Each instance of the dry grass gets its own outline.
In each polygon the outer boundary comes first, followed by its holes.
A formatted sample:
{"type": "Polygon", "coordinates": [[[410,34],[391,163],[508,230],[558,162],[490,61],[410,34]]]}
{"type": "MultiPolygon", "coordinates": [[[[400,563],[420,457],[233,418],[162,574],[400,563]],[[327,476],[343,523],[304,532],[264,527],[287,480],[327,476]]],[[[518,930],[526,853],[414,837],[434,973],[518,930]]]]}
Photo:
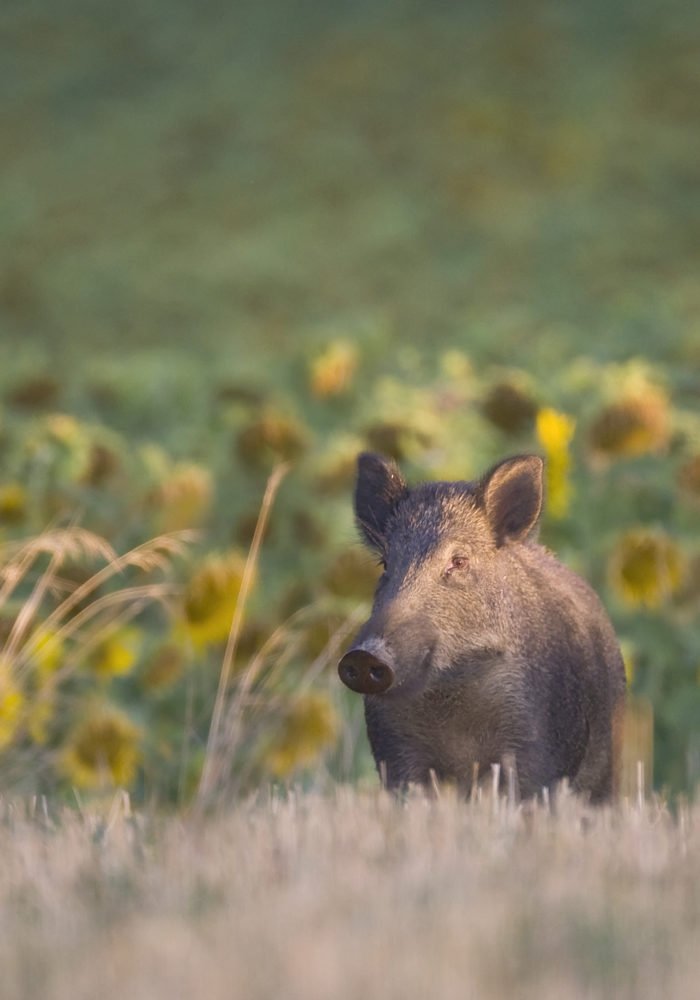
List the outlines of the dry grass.
{"type": "MultiPolygon", "coordinates": [[[[218,688],[212,714],[204,763],[197,794],[199,806],[204,806],[208,803],[221,780],[221,771],[229,766],[235,750],[235,737],[231,735],[222,748],[222,728],[230,679],[248,598],[258,561],[263,538],[276,493],[289,468],[287,464],[280,464],[274,469],[268,480],[245,565],[239,593],[222,662],[218,688]]],[[[255,677],[254,669],[256,661],[253,659],[241,682],[229,710],[235,720],[240,714],[240,707],[255,677]]]]}
{"type": "Polygon", "coordinates": [[[0,958],[3,1000],[86,1000],[184,998],[368,998],[560,998],[696,996],[700,972],[700,807],[680,806],[675,818],[658,802],[591,812],[570,798],[561,799],[556,817],[542,808],[531,812],[489,799],[468,804],[446,795],[432,801],[417,797],[401,803],[386,795],[339,788],[329,795],[293,793],[285,799],[261,796],[208,819],[131,817],[127,801],[118,797],[104,813],[45,815],[40,804],[33,811],[6,804],[1,807],[0,958]]]}
{"type": "Polygon", "coordinates": [[[182,555],[194,537],[194,532],[182,531],[157,536],[119,556],[105,539],[78,526],[66,528],[48,529],[32,538],[7,543],[0,548],[0,615],[24,589],[17,613],[10,615],[12,624],[5,642],[0,647],[0,658],[12,663],[18,675],[27,668],[41,640],[50,634],[59,642],[77,638],[81,656],[104,636],[138,615],[147,604],[167,601],[178,591],[172,584],[148,582],[130,586],[120,585],[106,594],[100,590],[130,570],[138,571],[142,576],[167,571],[174,559],[182,555]],[[92,564],[105,563],[80,583],[66,579],[63,574],[70,565],[92,564]]]}

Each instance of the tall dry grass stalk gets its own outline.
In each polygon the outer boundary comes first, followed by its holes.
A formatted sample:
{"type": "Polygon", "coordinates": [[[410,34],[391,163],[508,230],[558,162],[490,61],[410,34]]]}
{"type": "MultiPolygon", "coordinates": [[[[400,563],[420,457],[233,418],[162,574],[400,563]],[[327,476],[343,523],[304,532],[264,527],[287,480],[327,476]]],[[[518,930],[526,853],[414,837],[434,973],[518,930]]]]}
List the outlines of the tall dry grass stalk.
{"type": "Polygon", "coordinates": [[[468,804],[444,788],[432,800],[418,795],[404,799],[339,786],[331,795],[261,792],[226,813],[203,816],[150,817],[132,813],[126,796],[117,796],[101,810],[55,811],[42,799],[25,804],[0,801],[0,958],[3,1000],[157,1000],[184,997],[309,1000],[353,1000],[357,998],[477,1000],[555,1000],[695,998],[700,972],[700,806],[679,802],[674,814],[660,801],[625,800],[616,807],[592,810],[564,793],[553,808],[518,805],[483,791],[468,804]]]}
{"type": "MultiPolygon", "coordinates": [[[[342,648],[351,634],[356,631],[365,613],[365,608],[361,607],[348,614],[331,634],[317,656],[306,665],[302,675],[297,677],[293,695],[282,682],[283,673],[291,668],[299,657],[298,638],[303,637],[309,614],[318,610],[312,605],[300,609],[278,626],[247,664],[235,689],[232,693],[221,723],[221,741],[225,749],[228,765],[232,762],[243,738],[269,731],[285,713],[292,709],[297,699],[303,699],[320,675],[338,660],[342,648]]],[[[237,764],[235,779],[231,784],[230,790],[235,796],[247,788],[258,764],[253,754],[237,764]]],[[[348,761],[345,770],[349,776],[360,736],[359,730],[353,730],[349,724],[341,729],[342,750],[348,761]]],[[[364,728],[364,715],[359,721],[364,728]]]]}
{"type": "MultiPolygon", "coordinates": [[[[196,805],[199,809],[210,803],[218,787],[223,773],[230,762],[232,750],[230,745],[222,745],[222,726],[232,670],[250,590],[259,559],[260,550],[274,500],[281,483],[289,470],[289,465],[285,463],[277,466],[268,479],[261,503],[253,536],[246,560],[237,601],[222,662],[217,692],[211,718],[204,763],[196,797],[196,805]]],[[[243,700],[252,680],[252,672],[250,667],[243,676],[238,687],[239,702],[243,700]]]]}

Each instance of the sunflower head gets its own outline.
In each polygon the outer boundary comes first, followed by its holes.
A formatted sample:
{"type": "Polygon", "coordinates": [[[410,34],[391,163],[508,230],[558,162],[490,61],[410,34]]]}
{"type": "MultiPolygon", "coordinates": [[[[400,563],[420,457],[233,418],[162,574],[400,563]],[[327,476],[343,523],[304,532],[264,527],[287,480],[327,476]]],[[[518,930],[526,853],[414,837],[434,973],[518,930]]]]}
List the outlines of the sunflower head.
{"type": "Polygon", "coordinates": [[[71,415],[59,412],[47,415],[45,422],[45,430],[48,438],[62,445],[68,446],[83,445],[85,434],[84,428],[78,420],[71,415]]]}
{"type": "Polygon", "coordinates": [[[564,517],[569,509],[571,490],[569,471],[571,462],[569,448],[575,432],[576,422],[572,417],[551,408],[544,408],[538,411],[536,422],[537,437],[546,457],[545,470],[549,513],[556,518],[564,517]]]}
{"type": "Polygon", "coordinates": [[[141,683],[144,689],[150,692],[159,692],[167,689],[176,683],[184,671],[185,663],[185,657],[181,648],[174,643],[167,643],[159,648],[146,663],[141,678],[141,683]]]}
{"type": "Polygon", "coordinates": [[[111,706],[100,706],[85,718],[70,735],[60,759],[60,769],[70,782],[79,788],[96,789],[112,786],[129,787],[134,780],[141,756],[140,747],[142,733],[124,713],[111,706]]]}
{"type": "Polygon", "coordinates": [[[268,746],[263,757],[264,770],[278,778],[286,778],[296,770],[310,765],[336,739],[339,727],[336,712],[327,697],[317,692],[311,692],[295,699],[286,710],[276,727],[274,738],[268,746]]]}
{"type": "Polygon", "coordinates": [[[450,349],[442,354],[439,360],[440,370],[444,376],[451,380],[461,381],[469,379],[473,376],[474,372],[473,366],[469,356],[462,351],[455,349],[450,349]]]}
{"type": "Polygon", "coordinates": [[[428,447],[431,443],[431,435],[416,425],[415,420],[398,418],[384,420],[371,424],[365,431],[366,442],[370,449],[399,461],[406,459],[416,451],[428,447]]]}
{"type": "Polygon", "coordinates": [[[41,627],[34,632],[31,639],[31,658],[40,678],[46,679],[54,675],[63,661],[65,648],[64,642],[57,633],[41,627]]]}
{"type": "Polygon", "coordinates": [[[517,435],[531,428],[537,412],[537,405],[531,394],[515,382],[503,381],[497,383],[490,388],[482,402],[481,406],[483,415],[495,426],[506,434],[517,435]]]}
{"type": "Polygon", "coordinates": [[[14,386],[8,396],[8,402],[13,406],[19,409],[30,410],[39,410],[54,405],[60,395],[61,385],[51,374],[39,374],[25,379],[14,386]]]}
{"type": "Polygon", "coordinates": [[[309,384],[312,394],[318,398],[327,398],[344,394],[349,390],[357,368],[358,359],[356,346],[344,340],[336,340],[331,343],[316,357],[311,362],[309,368],[309,384]]]}
{"type": "Polygon", "coordinates": [[[630,457],[659,452],[666,447],[670,436],[668,400],[660,390],[650,387],[643,392],[613,402],[601,410],[589,428],[589,442],[593,453],[606,458],[630,457]]]}
{"type": "Polygon", "coordinates": [[[19,483],[14,482],[0,487],[0,522],[7,524],[18,524],[25,520],[28,507],[28,497],[25,488],[19,483]]]}
{"type": "Polygon", "coordinates": [[[193,573],[186,587],[183,606],[183,628],[186,636],[196,648],[223,642],[227,639],[240,592],[245,563],[244,557],[234,551],[223,555],[213,554],[208,556],[193,573]]]}
{"type": "Polygon", "coordinates": [[[131,672],[139,658],[142,642],[142,635],[139,629],[125,627],[111,632],[103,638],[91,652],[88,658],[88,667],[98,678],[105,679],[125,675],[131,672]]]}
{"type": "Polygon", "coordinates": [[[625,602],[632,606],[658,607],[667,601],[679,589],[684,578],[685,562],[679,548],[669,536],[662,532],[642,528],[627,532],[619,541],[611,557],[609,568],[610,581],[614,589],[625,602]]]}
{"type": "Polygon", "coordinates": [[[205,467],[192,463],[183,463],[175,466],[153,491],[150,498],[151,506],[156,510],[160,530],[167,532],[199,526],[210,510],[213,493],[213,483],[211,474],[205,467]]]}
{"type": "Polygon", "coordinates": [[[42,745],[49,740],[50,726],[56,714],[57,694],[59,683],[58,672],[65,660],[65,643],[57,633],[40,627],[34,632],[29,641],[31,662],[34,669],[31,686],[31,692],[26,708],[26,726],[30,737],[35,744],[42,745]]]}
{"type": "Polygon", "coordinates": [[[86,485],[97,488],[103,487],[119,470],[121,466],[121,460],[116,448],[104,442],[94,440],[89,447],[86,466],[82,479],[86,485]]]}
{"type": "Polygon", "coordinates": [[[51,413],[36,422],[32,427],[24,442],[26,456],[31,462],[40,459],[46,471],[47,479],[55,489],[60,483],[82,484],[89,464],[90,436],[87,427],[71,415],[63,413],[51,413]]]}
{"type": "Polygon", "coordinates": [[[551,408],[543,408],[538,411],[536,421],[537,438],[548,457],[555,459],[560,456],[566,455],[574,435],[576,424],[576,420],[566,414],[551,408]]]}
{"type": "Polygon", "coordinates": [[[7,660],[0,657],[0,750],[10,745],[22,726],[25,703],[25,697],[16,679],[12,664],[7,660]]]}
{"type": "Polygon", "coordinates": [[[240,458],[250,468],[267,468],[281,461],[292,461],[297,459],[306,451],[308,436],[306,429],[292,417],[283,415],[273,410],[267,410],[240,431],[237,441],[237,451],[240,458]]]}

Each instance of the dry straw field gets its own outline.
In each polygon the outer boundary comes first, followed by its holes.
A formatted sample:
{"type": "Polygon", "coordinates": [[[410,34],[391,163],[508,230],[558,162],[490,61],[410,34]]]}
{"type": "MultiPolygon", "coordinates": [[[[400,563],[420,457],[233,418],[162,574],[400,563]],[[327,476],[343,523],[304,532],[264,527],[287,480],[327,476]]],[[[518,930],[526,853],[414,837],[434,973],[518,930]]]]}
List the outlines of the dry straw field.
{"type": "Polygon", "coordinates": [[[468,804],[443,791],[437,798],[409,797],[402,801],[379,792],[338,787],[333,790],[261,794],[208,818],[133,815],[127,797],[118,795],[102,810],[53,814],[44,802],[2,806],[0,896],[3,932],[0,938],[3,1000],[53,1000],[217,998],[397,998],[623,998],[696,997],[700,973],[700,807],[683,803],[672,814],[662,803],[626,801],[615,808],[593,811],[564,795],[553,810],[531,809],[488,796],[468,804]]]}

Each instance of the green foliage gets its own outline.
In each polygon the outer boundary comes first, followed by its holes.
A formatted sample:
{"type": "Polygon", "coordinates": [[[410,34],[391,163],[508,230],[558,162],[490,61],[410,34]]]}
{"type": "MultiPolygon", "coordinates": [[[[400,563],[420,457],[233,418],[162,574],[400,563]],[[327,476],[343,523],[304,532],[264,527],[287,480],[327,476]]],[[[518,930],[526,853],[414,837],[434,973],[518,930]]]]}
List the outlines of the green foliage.
{"type": "MultiPolygon", "coordinates": [[[[653,703],[656,717],[655,780],[681,787],[695,780],[693,748],[699,739],[700,645],[694,623],[700,601],[700,550],[696,530],[699,497],[690,470],[700,453],[700,415],[685,405],[668,370],[662,388],[659,369],[637,359],[623,365],[576,361],[559,369],[558,389],[522,369],[491,369],[454,353],[414,358],[413,371],[399,377],[368,367],[361,375],[344,373],[341,393],[318,396],[303,364],[287,389],[289,418],[276,416],[274,442],[305,441],[304,452],[282,446],[275,458],[293,463],[271,515],[233,674],[233,694],[250,664],[258,662],[251,694],[258,716],[242,740],[236,767],[245,785],[264,776],[267,761],[273,775],[309,764],[336,736],[335,712],[342,711],[333,668],[339,645],[368,606],[377,572],[355,540],[350,497],[354,456],[360,448],[376,447],[377,427],[391,428],[392,448],[412,478],[472,477],[506,452],[536,449],[548,457],[550,504],[543,523],[543,539],[596,585],[613,616],[625,648],[633,692],[653,703]],[[494,400],[512,398],[502,387],[528,379],[539,402],[535,421],[494,421],[494,400]],[[632,401],[621,438],[596,434],[603,414],[622,411],[632,401]],[[294,695],[313,665],[328,708],[294,695]],[[273,753],[267,726],[301,736],[273,753]],[[309,706],[308,731],[325,734],[315,742],[303,737],[304,699],[309,706]],[[630,436],[632,419],[642,428],[630,436]],[[651,412],[649,434],[643,420],[651,412]]],[[[244,570],[245,550],[229,544],[246,521],[249,542],[266,474],[239,446],[242,434],[264,426],[276,386],[260,378],[264,399],[224,405],[206,424],[212,449],[197,462],[174,460],[160,443],[131,442],[128,436],[73,415],[8,413],[4,434],[6,514],[2,529],[8,540],[80,515],[82,523],[117,544],[151,536],[162,528],[201,527],[203,543],[179,572],[181,600],[168,620],[141,613],[136,624],[105,628],[79,657],[82,681],[72,680],[69,719],[90,708],[96,694],[141,725],[140,749],[112,767],[112,778],[133,786],[138,776],[165,798],[193,791],[219,669],[244,570]]],[[[8,745],[47,742],[59,755],[65,776],[79,785],[91,785],[75,754],[77,724],[58,724],[47,705],[48,736],[29,715],[22,721],[10,664],[4,700],[8,745]]],[[[328,758],[332,769],[340,767],[359,767],[354,751],[328,758]]],[[[35,710],[40,714],[41,671],[21,698],[34,694],[35,710]]],[[[137,732],[126,718],[111,725],[124,731],[126,744],[137,740],[137,732]]],[[[62,648],[51,651],[66,671],[77,655],[62,648]]],[[[85,571],[70,564],[65,577],[85,584],[85,571]]],[[[94,785],[99,785],[98,747],[92,758],[94,785]]],[[[332,341],[318,356],[332,356],[332,341]]],[[[8,633],[15,619],[7,606],[8,633]]]]}

